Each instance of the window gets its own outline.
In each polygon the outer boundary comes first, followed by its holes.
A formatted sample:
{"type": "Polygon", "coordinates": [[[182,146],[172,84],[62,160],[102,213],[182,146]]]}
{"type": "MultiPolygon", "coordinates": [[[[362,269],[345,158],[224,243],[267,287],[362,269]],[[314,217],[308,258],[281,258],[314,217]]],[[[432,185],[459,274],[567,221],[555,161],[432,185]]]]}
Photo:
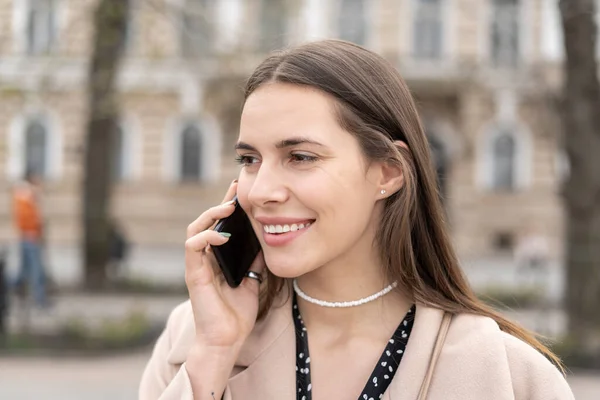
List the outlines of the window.
{"type": "Polygon", "coordinates": [[[286,42],[287,27],[286,8],[284,0],[262,0],[261,4],[260,25],[260,50],[266,52],[281,48],[285,46],[286,42]]]}
{"type": "Polygon", "coordinates": [[[519,60],[520,48],[519,41],[520,41],[519,4],[519,0],[493,0],[492,3],[491,46],[491,61],[495,66],[504,67],[512,67],[516,66],[519,60]]]}
{"type": "Polygon", "coordinates": [[[25,169],[35,171],[40,177],[47,177],[48,173],[48,159],[47,155],[48,149],[48,135],[46,127],[39,120],[32,120],[27,125],[25,132],[25,169]]]}
{"type": "Polygon", "coordinates": [[[512,232],[501,231],[493,233],[492,242],[492,246],[496,253],[510,253],[514,250],[515,244],[515,238],[512,232]]]}
{"type": "Polygon", "coordinates": [[[180,179],[183,181],[199,181],[201,178],[201,154],[202,150],[201,133],[196,125],[192,124],[187,124],[182,131],[180,142],[180,153],[181,157],[180,164],[180,179]]]}
{"type": "Polygon", "coordinates": [[[164,179],[174,184],[185,182],[200,183],[211,182],[218,182],[221,174],[222,138],[220,126],[215,118],[210,115],[198,115],[189,114],[175,117],[167,122],[164,133],[163,160],[163,167],[164,179]]]}
{"type": "Polygon", "coordinates": [[[33,169],[42,177],[49,180],[56,180],[61,178],[63,157],[63,144],[59,118],[54,113],[41,110],[29,110],[23,114],[19,114],[13,118],[7,131],[6,145],[6,168],[7,178],[11,180],[20,180],[27,169],[33,169]]]}
{"type": "Polygon", "coordinates": [[[52,50],[56,37],[56,0],[29,0],[29,5],[26,17],[26,46],[28,54],[35,55],[47,54],[52,50]]]}
{"type": "Polygon", "coordinates": [[[476,171],[478,184],[483,190],[502,191],[507,192],[526,189],[532,182],[533,136],[526,126],[518,122],[507,120],[499,120],[486,128],[480,138],[476,171]]]}
{"type": "Polygon", "coordinates": [[[341,0],[340,5],[340,9],[338,22],[339,26],[339,35],[341,39],[365,46],[367,33],[366,30],[367,21],[366,19],[365,0],[341,0]]]}
{"type": "Polygon", "coordinates": [[[437,59],[441,57],[442,49],[443,32],[442,9],[442,0],[416,0],[416,6],[414,27],[413,36],[413,49],[415,57],[421,59],[437,59]]]}
{"type": "Polygon", "coordinates": [[[515,177],[516,145],[514,137],[509,133],[503,133],[496,137],[493,143],[493,188],[500,190],[513,190],[515,186],[515,177]]]}
{"type": "Polygon", "coordinates": [[[190,58],[197,58],[206,55],[211,50],[212,34],[211,24],[213,23],[211,13],[213,9],[211,0],[186,0],[182,12],[180,36],[181,53],[183,57],[190,58]]]}

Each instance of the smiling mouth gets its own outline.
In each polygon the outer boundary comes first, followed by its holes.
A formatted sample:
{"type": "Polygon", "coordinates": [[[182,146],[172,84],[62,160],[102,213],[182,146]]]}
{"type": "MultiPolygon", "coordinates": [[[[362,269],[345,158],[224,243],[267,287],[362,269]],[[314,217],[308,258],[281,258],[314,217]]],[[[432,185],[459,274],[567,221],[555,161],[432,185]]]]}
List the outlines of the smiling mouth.
{"type": "Polygon", "coordinates": [[[295,232],[304,229],[306,229],[312,225],[315,221],[313,219],[312,221],[308,221],[304,223],[295,224],[273,225],[263,225],[264,232],[271,234],[281,234],[291,232],[295,232]]]}

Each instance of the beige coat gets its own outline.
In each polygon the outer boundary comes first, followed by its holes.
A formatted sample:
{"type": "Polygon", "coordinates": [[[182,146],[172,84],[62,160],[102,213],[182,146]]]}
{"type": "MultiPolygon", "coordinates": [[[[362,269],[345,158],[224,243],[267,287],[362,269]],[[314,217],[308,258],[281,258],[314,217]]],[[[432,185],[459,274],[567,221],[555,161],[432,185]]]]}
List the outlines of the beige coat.
{"type": "MultiPolygon", "coordinates": [[[[533,348],[516,338],[499,330],[498,326],[492,319],[464,314],[453,318],[431,382],[428,399],[439,400],[563,400],[575,399],[566,381],[556,368],[533,348]]],[[[281,307],[273,309],[266,319],[258,323],[242,349],[224,395],[224,400],[291,400],[296,398],[295,365],[295,332],[290,300],[281,307]]],[[[185,367],[186,356],[194,340],[195,332],[191,306],[189,301],[177,307],[170,316],[165,330],[159,338],[142,378],[139,395],[139,400],[193,400],[191,385],[185,367]]],[[[415,400],[426,372],[443,314],[441,310],[417,305],[415,322],[404,356],[394,377],[382,399],[387,400],[415,400]]]]}

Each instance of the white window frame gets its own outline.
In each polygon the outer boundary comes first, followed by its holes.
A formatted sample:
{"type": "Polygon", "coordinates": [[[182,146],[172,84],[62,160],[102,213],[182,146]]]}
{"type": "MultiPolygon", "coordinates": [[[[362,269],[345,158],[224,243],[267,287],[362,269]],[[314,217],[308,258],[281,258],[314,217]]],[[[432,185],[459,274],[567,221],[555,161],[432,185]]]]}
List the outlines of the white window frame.
{"type": "Polygon", "coordinates": [[[7,179],[11,181],[20,181],[26,171],[25,139],[27,126],[30,121],[36,120],[42,124],[46,130],[47,137],[46,148],[46,174],[43,179],[53,181],[60,180],[62,173],[63,155],[63,137],[59,121],[58,116],[49,112],[43,112],[27,111],[15,117],[11,122],[7,134],[8,151],[6,168],[7,174],[7,179]]]}
{"type": "MultiPolygon", "coordinates": [[[[12,14],[13,48],[14,52],[18,54],[27,54],[28,40],[27,26],[28,20],[29,10],[31,6],[31,0],[14,0],[13,5],[12,14]]],[[[51,46],[50,53],[58,51],[61,43],[61,34],[64,30],[66,24],[68,20],[68,5],[66,0],[55,0],[55,9],[53,14],[54,18],[54,40],[51,46]]],[[[45,54],[39,54],[42,56],[45,54]]]]}
{"type": "Polygon", "coordinates": [[[218,22],[216,28],[215,48],[222,51],[233,50],[240,44],[242,38],[241,35],[245,10],[246,12],[246,4],[244,0],[232,0],[222,1],[216,1],[215,17],[218,22]]]}
{"type": "MultiPolygon", "coordinates": [[[[517,66],[531,63],[534,59],[534,55],[532,50],[533,46],[533,29],[536,27],[532,24],[535,8],[535,0],[519,0],[519,50],[517,66]]],[[[492,65],[492,39],[491,41],[493,11],[492,0],[482,1],[481,13],[482,11],[480,30],[480,44],[481,58],[487,62],[492,68],[502,68],[504,67],[492,65]]]]}
{"type": "Polygon", "coordinates": [[[123,146],[121,149],[122,153],[118,156],[122,158],[122,175],[117,178],[117,183],[134,181],[141,178],[143,157],[143,144],[141,138],[139,120],[132,115],[127,115],[118,121],[123,137],[123,146]]]}
{"type": "Polygon", "coordinates": [[[541,49],[544,60],[555,62],[558,61],[563,60],[565,56],[563,40],[563,34],[561,17],[558,2],[560,0],[542,0],[542,22],[541,49]]]}
{"type": "Polygon", "coordinates": [[[532,138],[531,132],[521,123],[502,120],[493,122],[484,129],[480,138],[478,149],[478,160],[476,163],[476,180],[480,188],[489,191],[495,191],[499,189],[494,186],[494,144],[497,138],[509,132],[515,141],[515,164],[513,170],[513,192],[526,189],[530,186],[532,178],[533,155],[532,138]]]}
{"type": "Polygon", "coordinates": [[[416,57],[415,39],[416,23],[416,13],[420,0],[410,0],[409,13],[412,17],[407,19],[405,16],[401,16],[401,22],[406,24],[406,21],[410,21],[410,26],[408,29],[408,41],[410,52],[410,56],[416,60],[423,61],[438,61],[447,59],[452,57],[454,53],[455,23],[455,0],[440,0],[441,4],[441,20],[442,26],[441,33],[441,48],[439,58],[428,59],[416,57]]]}
{"type": "Polygon", "coordinates": [[[571,170],[571,166],[569,157],[567,152],[562,148],[560,148],[555,152],[553,165],[556,179],[556,183],[559,187],[561,185],[570,178],[571,170]]]}
{"type": "MultiPolygon", "coordinates": [[[[378,16],[379,4],[381,0],[363,0],[365,9],[365,43],[359,45],[370,49],[377,52],[379,43],[376,27],[379,22],[378,16]]],[[[329,19],[331,22],[329,36],[341,38],[341,27],[339,23],[340,8],[342,7],[342,0],[332,0],[331,8],[329,14],[329,19]]]]}
{"type": "Polygon", "coordinates": [[[310,41],[328,38],[329,33],[328,22],[329,22],[327,17],[329,13],[327,9],[328,5],[327,3],[324,4],[322,0],[304,0],[304,1],[301,13],[301,24],[302,28],[299,36],[299,40],[310,41]]]}
{"type": "Polygon", "coordinates": [[[220,178],[221,170],[222,133],[216,120],[209,116],[203,116],[199,117],[190,115],[172,119],[168,121],[165,133],[164,160],[164,177],[167,182],[174,183],[181,183],[180,165],[181,159],[181,141],[184,128],[190,124],[194,124],[200,132],[201,138],[200,171],[200,179],[198,184],[214,182],[220,178]]]}

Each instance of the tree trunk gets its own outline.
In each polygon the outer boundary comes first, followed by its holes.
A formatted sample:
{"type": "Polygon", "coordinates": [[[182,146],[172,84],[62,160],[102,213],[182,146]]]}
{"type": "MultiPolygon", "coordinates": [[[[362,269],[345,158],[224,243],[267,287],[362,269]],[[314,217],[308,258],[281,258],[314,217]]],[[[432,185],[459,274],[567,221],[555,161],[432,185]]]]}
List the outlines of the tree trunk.
{"type": "Polygon", "coordinates": [[[600,305],[600,88],[596,58],[596,27],[594,19],[596,13],[595,0],[561,0],[560,5],[563,26],[566,55],[564,70],[564,79],[562,117],[564,133],[564,145],[570,164],[570,175],[563,188],[566,211],[567,267],[567,282],[566,305],[569,321],[569,332],[578,354],[600,356],[600,313],[597,309],[600,305]]]}
{"type": "Polygon", "coordinates": [[[106,269],[109,259],[109,217],[112,180],[111,167],[113,160],[112,153],[112,142],[116,136],[117,123],[119,114],[116,87],[116,79],[125,39],[129,8],[129,0],[99,0],[94,17],[95,36],[89,73],[88,90],[89,113],[87,127],[87,136],[85,160],[84,200],[84,246],[85,284],[88,289],[98,289],[104,286],[106,279],[106,269]]]}

